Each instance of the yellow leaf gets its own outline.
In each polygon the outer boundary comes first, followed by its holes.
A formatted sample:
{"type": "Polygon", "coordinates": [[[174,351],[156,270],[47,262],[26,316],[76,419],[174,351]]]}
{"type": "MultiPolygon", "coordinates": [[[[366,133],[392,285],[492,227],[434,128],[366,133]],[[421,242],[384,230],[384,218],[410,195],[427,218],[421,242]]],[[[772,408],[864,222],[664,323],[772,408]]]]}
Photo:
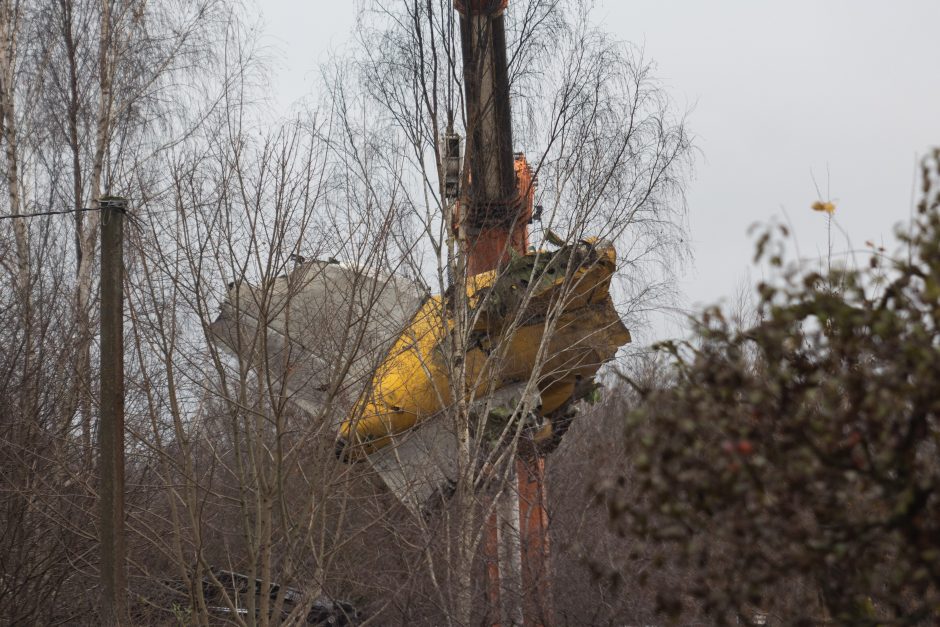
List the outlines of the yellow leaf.
{"type": "Polygon", "coordinates": [[[835,212],[835,204],[829,201],[824,202],[822,201],[816,201],[810,206],[814,211],[825,212],[831,215],[835,212]]]}

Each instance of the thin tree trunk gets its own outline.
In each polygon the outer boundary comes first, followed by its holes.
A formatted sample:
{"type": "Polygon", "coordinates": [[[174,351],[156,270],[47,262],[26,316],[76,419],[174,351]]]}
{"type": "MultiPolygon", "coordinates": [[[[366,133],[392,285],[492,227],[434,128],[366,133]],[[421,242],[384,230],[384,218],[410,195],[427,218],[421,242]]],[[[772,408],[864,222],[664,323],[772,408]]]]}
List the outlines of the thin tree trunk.
{"type": "MultiPolygon", "coordinates": [[[[92,463],[90,435],[92,382],[91,369],[91,349],[92,331],[89,311],[90,283],[82,283],[81,270],[86,256],[83,243],[86,236],[84,225],[84,190],[80,155],[81,147],[79,141],[79,108],[77,50],[74,36],[73,7],[72,0],[62,0],[62,30],[69,67],[69,97],[67,119],[72,163],[74,226],[75,230],[74,237],[77,285],[74,300],[74,319],[77,338],[77,352],[76,375],[72,382],[70,404],[66,413],[66,430],[71,428],[71,422],[76,411],[79,415],[79,422],[83,427],[83,450],[86,467],[91,467],[92,463]]],[[[92,257],[93,250],[87,256],[92,257]]]]}
{"type": "MultiPolygon", "coordinates": [[[[21,215],[23,206],[19,182],[19,160],[14,97],[14,73],[16,42],[19,26],[15,10],[7,0],[0,7],[0,136],[5,144],[6,178],[11,215],[21,215]]],[[[28,380],[33,367],[34,340],[32,335],[31,266],[29,256],[29,242],[27,225],[24,219],[14,219],[13,224],[16,252],[16,291],[24,332],[23,378],[28,380]]],[[[36,404],[34,400],[37,391],[34,386],[27,384],[21,388],[20,407],[23,416],[33,416],[36,404]]]]}
{"type": "MultiPolygon", "coordinates": [[[[112,102],[111,60],[109,56],[111,48],[111,0],[104,0],[101,4],[98,62],[99,70],[99,97],[96,124],[95,147],[90,184],[91,209],[97,209],[101,190],[102,173],[109,140],[112,102]]],[[[76,298],[76,307],[87,314],[93,286],[93,264],[100,218],[99,211],[91,211],[89,215],[80,244],[81,251],[77,273],[76,298]]],[[[83,449],[88,460],[92,454],[92,419],[90,410],[82,414],[82,435],[83,449]]],[[[79,338],[84,343],[80,350],[81,355],[90,350],[91,334],[79,338]]]]}
{"type": "Polygon", "coordinates": [[[504,626],[521,626],[523,622],[522,593],[522,571],[520,527],[519,493],[516,489],[516,476],[513,472],[507,479],[506,490],[498,497],[497,510],[497,517],[500,593],[500,618],[504,626]]]}
{"type": "Polygon", "coordinates": [[[458,525],[456,579],[458,588],[456,595],[456,618],[460,625],[470,625],[472,617],[473,575],[473,561],[476,545],[474,538],[475,533],[474,498],[474,468],[471,449],[472,439],[469,408],[465,393],[466,387],[466,341],[468,325],[468,307],[466,291],[467,256],[465,246],[458,245],[456,257],[451,264],[456,265],[454,275],[457,279],[454,289],[454,328],[451,333],[452,343],[452,393],[455,405],[458,441],[458,472],[457,491],[458,525]]]}

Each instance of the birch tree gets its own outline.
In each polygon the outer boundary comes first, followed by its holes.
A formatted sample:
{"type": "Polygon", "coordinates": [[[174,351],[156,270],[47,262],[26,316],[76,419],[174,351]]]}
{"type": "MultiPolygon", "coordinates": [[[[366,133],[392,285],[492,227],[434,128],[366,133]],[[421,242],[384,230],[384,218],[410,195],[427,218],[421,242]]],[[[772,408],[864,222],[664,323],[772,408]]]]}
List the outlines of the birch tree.
{"type": "MultiPolygon", "coordinates": [[[[575,399],[594,389],[560,390],[551,386],[571,370],[558,343],[572,325],[565,304],[586,294],[581,277],[602,264],[607,241],[618,245],[621,283],[613,293],[631,323],[669,287],[668,264],[682,253],[681,186],[691,147],[683,126],[644,64],[631,50],[610,41],[573,7],[540,0],[512,3],[508,19],[510,74],[517,136],[538,182],[532,258],[508,259],[491,284],[516,293],[475,290],[461,215],[448,188],[443,144],[450,130],[469,136],[455,14],[449,0],[369,5],[353,58],[327,72],[319,107],[271,125],[257,106],[266,71],[239,11],[216,2],[65,1],[36,7],[7,2],[0,7],[0,131],[11,214],[66,209],[71,215],[12,220],[0,243],[4,282],[0,332],[16,347],[0,364],[30,382],[0,387],[20,414],[6,423],[4,490],[15,495],[2,521],[12,547],[0,581],[0,600],[12,622],[68,622],[95,614],[79,593],[95,581],[93,507],[94,388],[97,198],[110,192],[130,197],[134,215],[127,233],[128,536],[133,614],[135,621],[256,624],[303,621],[318,610],[348,619],[355,612],[331,598],[355,597],[372,621],[467,625],[482,617],[485,523],[514,488],[512,459],[546,427],[555,446],[572,418],[575,399]],[[381,481],[376,458],[354,463],[355,440],[342,432],[374,418],[383,368],[394,342],[417,343],[416,311],[437,321],[429,332],[436,351],[422,356],[419,366],[443,375],[421,424],[442,425],[455,435],[453,484],[432,498],[398,493],[381,481]],[[507,376],[519,335],[531,326],[534,305],[546,332],[532,345],[532,368],[507,376]],[[557,298],[537,301],[550,272],[564,277],[557,298]],[[566,399],[550,417],[538,412],[539,399],[552,394],[566,399]],[[495,401],[510,382],[515,395],[495,401]],[[50,529],[61,540],[44,547],[50,529]]],[[[507,607],[531,592],[521,587],[504,591],[507,607]]],[[[465,191],[470,170],[458,172],[465,191]]]]}
{"type": "Polygon", "coordinates": [[[13,295],[5,322],[7,366],[19,379],[6,390],[18,399],[3,416],[7,431],[4,490],[16,496],[1,526],[20,547],[10,555],[22,561],[5,563],[1,594],[14,622],[52,622],[83,613],[83,603],[63,598],[94,581],[96,566],[88,548],[94,541],[94,479],[96,315],[97,198],[117,192],[137,200],[152,192],[161,175],[154,167],[155,158],[201,123],[200,116],[214,104],[210,101],[193,106],[210,63],[211,52],[231,15],[220,3],[88,2],[65,0],[51,3],[4,2],[0,7],[0,129],[8,216],[30,216],[3,220],[3,245],[4,295],[13,295]],[[59,563],[38,576],[34,565],[59,563]],[[64,255],[63,242],[73,242],[72,255],[64,255]]]}
{"type": "MultiPolygon", "coordinates": [[[[578,242],[592,236],[620,245],[619,268],[625,280],[617,293],[621,308],[634,320],[666,294],[669,283],[668,265],[683,254],[681,186],[691,147],[682,125],[642,59],[634,51],[607,38],[577,6],[534,1],[511,3],[507,16],[511,86],[517,147],[525,150],[538,183],[536,203],[540,208],[541,228],[547,259],[554,242],[578,242]]],[[[428,554],[426,562],[446,616],[454,624],[470,624],[478,611],[481,589],[476,576],[484,526],[498,499],[490,498],[513,488],[505,458],[523,436],[522,420],[511,421],[503,437],[508,446],[494,448],[485,442],[487,414],[470,411],[476,399],[484,404],[499,382],[475,380],[465,358],[473,349],[473,330],[481,310],[467,301],[467,241],[461,241],[461,223],[446,192],[444,143],[449,126],[468,137],[473,134],[473,121],[463,117],[465,89],[455,11],[450,1],[425,3],[372,3],[364,14],[356,72],[372,119],[390,120],[395,132],[387,147],[408,164],[404,200],[421,226],[426,253],[420,260],[434,290],[449,294],[454,326],[444,341],[451,401],[442,401],[458,435],[456,493],[441,515],[453,524],[443,526],[432,542],[450,549],[428,554]]],[[[572,281],[545,319],[546,335],[533,368],[520,383],[528,390],[544,388],[553,375],[549,344],[562,317],[563,304],[579,287],[572,281]]],[[[505,360],[515,332],[524,325],[523,305],[487,358],[492,373],[505,360]]],[[[523,402],[512,409],[517,419],[532,410],[523,402]]],[[[535,292],[527,287],[520,298],[523,303],[535,292]]],[[[464,164],[462,184],[466,189],[469,166],[464,164]]],[[[578,264],[572,260],[563,271],[573,273],[578,264]]],[[[537,285],[538,271],[525,284],[537,285]]]]}

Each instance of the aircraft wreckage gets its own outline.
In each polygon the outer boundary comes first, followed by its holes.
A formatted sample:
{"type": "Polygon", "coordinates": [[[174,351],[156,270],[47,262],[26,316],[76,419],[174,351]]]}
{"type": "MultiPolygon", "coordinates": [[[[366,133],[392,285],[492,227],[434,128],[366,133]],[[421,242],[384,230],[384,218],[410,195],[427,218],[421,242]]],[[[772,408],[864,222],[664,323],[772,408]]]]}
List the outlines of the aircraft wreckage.
{"type": "MultiPolygon", "coordinates": [[[[341,406],[334,398],[356,399],[337,422],[337,452],[345,461],[370,461],[396,495],[414,510],[425,505],[426,500],[456,478],[456,434],[446,415],[454,400],[447,359],[454,326],[452,296],[423,296],[416,286],[399,277],[371,274],[333,262],[313,261],[300,264],[268,286],[232,285],[211,330],[229,352],[265,365],[291,402],[312,417],[320,415],[326,404],[341,406]]],[[[465,400],[471,401],[471,412],[487,408],[486,428],[495,440],[511,416],[524,421],[522,440],[543,451],[554,449],[568,425],[571,403],[591,390],[594,373],[631,339],[614,307],[608,288],[615,268],[615,250],[608,244],[585,240],[551,252],[541,251],[513,257],[503,269],[476,274],[467,280],[468,319],[472,321],[464,358],[465,400]]]]}
{"type": "MultiPolygon", "coordinates": [[[[322,261],[301,262],[286,275],[262,285],[232,284],[212,329],[218,341],[245,364],[251,364],[313,420],[328,419],[335,428],[336,451],[343,461],[370,463],[397,497],[418,516],[430,510],[434,495],[446,494],[457,479],[458,442],[454,406],[466,407],[475,442],[491,452],[484,459],[516,460],[505,475],[518,489],[503,491],[495,515],[488,518],[485,544],[488,624],[551,624],[537,609],[551,606],[547,585],[536,586],[539,599],[501,598],[501,578],[511,582],[549,569],[548,515],[545,506],[544,455],[557,446],[575,413],[574,402],[592,393],[595,373],[631,338],[616,312],[609,292],[617,258],[612,244],[587,238],[550,250],[532,251],[527,227],[533,220],[535,180],[523,154],[514,154],[504,12],[509,0],[453,0],[460,20],[467,160],[461,158],[461,139],[450,123],[440,139],[441,198],[451,209],[453,232],[466,265],[466,274],[443,295],[429,296],[403,277],[322,261]],[[466,293],[455,294],[455,285],[466,286],[466,293]],[[518,532],[502,534],[507,524],[518,532]]],[[[504,589],[523,589],[519,580],[504,589]]]]}

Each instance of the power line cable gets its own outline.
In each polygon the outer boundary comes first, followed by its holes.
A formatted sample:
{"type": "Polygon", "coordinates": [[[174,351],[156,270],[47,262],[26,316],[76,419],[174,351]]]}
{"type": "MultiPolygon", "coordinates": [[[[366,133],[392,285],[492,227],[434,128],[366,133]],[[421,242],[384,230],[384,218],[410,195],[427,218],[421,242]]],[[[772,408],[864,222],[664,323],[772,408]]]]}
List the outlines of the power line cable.
{"type": "Polygon", "coordinates": [[[5,219],[28,218],[45,216],[71,214],[72,213],[92,211],[98,211],[102,208],[94,207],[85,207],[78,209],[73,209],[58,211],[49,211],[32,213],[0,215],[0,219],[5,219]]]}

